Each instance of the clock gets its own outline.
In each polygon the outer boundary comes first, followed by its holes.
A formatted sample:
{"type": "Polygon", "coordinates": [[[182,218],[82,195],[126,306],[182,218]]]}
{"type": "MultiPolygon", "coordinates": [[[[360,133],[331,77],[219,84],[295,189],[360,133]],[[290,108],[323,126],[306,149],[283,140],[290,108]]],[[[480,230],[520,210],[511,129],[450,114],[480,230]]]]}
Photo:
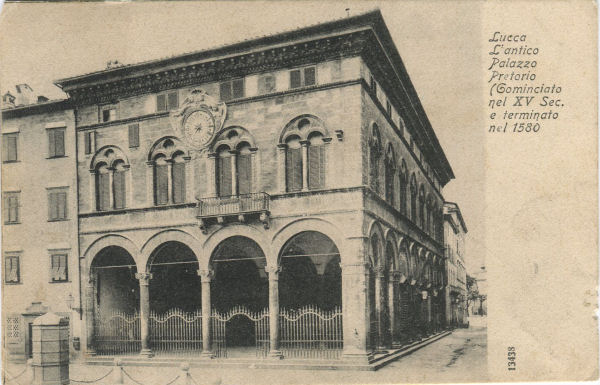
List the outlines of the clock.
{"type": "Polygon", "coordinates": [[[209,111],[201,110],[197,110],[190,113],[185,119],[183,123],[183,131],[185,138],[190,145],[196,148],[201,148],[207,145],[213,137],[215,133],[215,121],[213,116],[209,111]]]}

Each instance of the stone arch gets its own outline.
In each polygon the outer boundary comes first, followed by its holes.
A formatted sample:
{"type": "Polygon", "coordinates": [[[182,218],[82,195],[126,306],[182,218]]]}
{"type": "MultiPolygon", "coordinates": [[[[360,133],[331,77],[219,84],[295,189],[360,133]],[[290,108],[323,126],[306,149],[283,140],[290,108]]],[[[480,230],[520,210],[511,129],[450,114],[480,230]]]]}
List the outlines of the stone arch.
{"type": "Polygon", "coordinates": [[[99,165],[104,164],[110,168],[114,167],[116,162],[121,161],[126,165],[129,166],[129,161],[126,155],[118,146],[112,145],[108,145],[102,147],[96,151],[90,162],[89,170],[93,171],[97,169],[99,165]]]}
{"type": "Polygon", "coordinates": [[[132,240],[124,236],[117,234],[107,234],[93,241],[83,254],[86,260],[86,268],[89,269],[94,259],[99,252],[105,248],[111,246],[117,246],[122,248],[130,254],[136,263],[136,268],[140,271],[144,271],[139,267],[144,265],[140,263],[140,254],[139,249],[132,240]]]}
{"type": "Polygon", "coordinates": [[[143,245],[141,249],[141,256],[144,260],[141,266],[144,266],[144,271],[148,270],[151,262],[150,259],[151,254],[162,244],[171,241],[179,242],[189,247],[194,253],[199,261],[200,263],[200,255],[202,250],[202,246],[199,240],[185,231],[177,229],[167,229],[159,232],[151,236],[143,245]]]}
{"type": "Polygon", "coordinates": [[[147,161],[152,162],[158,157],[162,156],[167,159],[171,159],[180,154],[184,155],[185,157],[189,157],[189,152],[178,138],[174,136],[165,136],[155,141],[148,152],[148,156],[147,161]]]}
{"type": "Polygon", "coordinates": [[[382,142],[381,136],[378,124],[375,122],[371,122],[369,126],[370,127],[369,138],[369,146],[378,150],[379,151],[381,151],[383,147],[382,142]]]}
{"type": "Polygon", "coordinates": [[[368,257],[372,267],[381,266],[382,261],[380,258],[384,253],[385,243],[385,239],[383,231],[380,224],[374,220],[370,227],[368,239],[368,251],[369,249],[368,257]],[[378,250],[374,250],[373,247],[378,247],[378,250]],[[375,242],[379,242],[376,246],[375,242]],[[378,258],[377,259],[375,253],[378,258]]]}
{"type": "Polygon", "coordinates": [[[400,236],[398,240],[397,245],[398,270],[402,273],[407,277],[410,276],[411,271],[409,251],[409,244],[405,236],[400,236]]]}
{"type": "Polygon", "coordinates": [[[285,143],[288,137],[295,136],[299,137],[302,140],[308,140],[311,135],[316,132],[321,134],[325,138],[330,138],[329,131],[328,131],[323,121],[316,116],[309,114],[304,114],[295,117],[286,124],[282,131],[279,139],[279,143],[285,143]]]}
{"type": "Polygon", "coordinates": [[[294,220],[288,223],[278,230],[273,236],[271,242],[271,251],[267,257],[267,262],[272,266],[276,266],[278,254],[288,240],[298,233],[306,231],[313,231],[322,233],[331,239],[337,247],[340,254],[340,259],[343,264],[344,262],[344,255],[347,254],[343,251],[344,243],[344,239],[340,230],[332,222],[317,218],[306,218],[294,220]]]}
{"type": "Polygon", "coordinates": [[[391,259],[388,260],[388,267],[390,271],[398,271],[399,265],[398,253],[396,237],[394,232],[390,228],[385,232],[386,252],[386,258],[391,258],[387,254],[389,250],[392,254],[391,259]],[[390,246],[391,250],[387,248],[390,246]]]}
{"type": "Polygon", "coordinates": [[[231,150],[239,150],[239,148],[245,144],[249,145],[252,149],[256,147],[254,138],[250,132],[246,128],[239,126],[230,126],[223,129],[216,135],[216,139],[213,146],[212,145],[213,152],[222,147],[225,146],[231,150]]]}
{"type": "Polygon", "coordinates": [[[219,244],[228,238],[235,236],[245,237],[252,240],[261,248],[267,259],[267,264],[271,255],[269,245],[265,232],[260,230],[257,228],[250,225],[236,224],[230,224],[219,229],[210,235],[204,242],[201,247],[204,252],[198,255],[200,268],[208,270],[210,265],[210,258],[219,244]]]}

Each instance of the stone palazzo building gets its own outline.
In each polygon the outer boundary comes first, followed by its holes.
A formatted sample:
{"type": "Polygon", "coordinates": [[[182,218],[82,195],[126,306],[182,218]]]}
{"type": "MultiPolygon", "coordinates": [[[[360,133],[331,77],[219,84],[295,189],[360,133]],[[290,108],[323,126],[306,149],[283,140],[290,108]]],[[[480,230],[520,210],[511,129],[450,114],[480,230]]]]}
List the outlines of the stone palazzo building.
{"type": "Polygon", "coordinates": [[[249,354],[261,357],[338,359],[366,363],[374,354],[424,337],[446,327],[446,285],[442,188],[454,176],[379,11],[193,53],[109,69],[60,80],[54,83],[66,93],[73,110],[76,140],[77,206],[82,348],[87,355],[187,355],[207,357],[235,357],[249,354]]]}
{"type": "Polygon", "coordinates": [[[447,322],[452,326],[464,326],[468,325],[468,312],[466,307],[467,301],[467,278],[465,259],[465,238],[468,231],[459,207],[455,202],[445,202],[444,207],[444,238],[447,268],[446,269],[447,273],[446,310],[447,322]]]}

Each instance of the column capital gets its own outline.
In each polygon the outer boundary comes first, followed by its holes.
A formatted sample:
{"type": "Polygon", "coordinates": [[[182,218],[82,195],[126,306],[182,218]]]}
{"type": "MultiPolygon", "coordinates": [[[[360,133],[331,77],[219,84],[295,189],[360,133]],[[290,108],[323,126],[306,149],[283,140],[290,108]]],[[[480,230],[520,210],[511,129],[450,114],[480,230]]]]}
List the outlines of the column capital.
{"type": "Polygon", "coordinates": [[[308,146],[310,142],[307,140],[300,140],[300,143],[302,147],[308,147],[308,146]]]}
{"type": "Polygon", "coordinates": [[[93,287],[96,283],[97,279],[97,277],[96,273],[94,273],[90,272],[88,276],[87,282],[87,286],[89,287],[93,287]]]}
{"type": "Polygon", "coordinates": [[[279,266],[272,266],[268,265],[264,267],[266,272],[269,276],[269,279],[276,279],[281,271],[281,267],[279,266]]]}
{"type": "Polygon", "coordinates": [[[143,272],[141,273],[137,273],[135,274],[135,278],[139,280],[141,285],[149,285],[149,282],[152,278],[152,273],[143,272]]]}
{"type": "Polygon", "coordinates": [[[202,269],[197,271],[198,276],[200,276],[202,282],[211,282],[212,278],[214,278],[214,270],[210,269],[202,269]]]}
{"type": "Polygon", "coordinates": [[[380,265],[376,265],[378,266],[373,267],[373,270],[377,277],[383,278],[385,271],[385,266],[380,265]]]}
{"type": "Polygon", "coordinates": [[[400,280],[401,273],[398,271],[391,271],[389,277],[390,282],[399,282],[400,280]]]}

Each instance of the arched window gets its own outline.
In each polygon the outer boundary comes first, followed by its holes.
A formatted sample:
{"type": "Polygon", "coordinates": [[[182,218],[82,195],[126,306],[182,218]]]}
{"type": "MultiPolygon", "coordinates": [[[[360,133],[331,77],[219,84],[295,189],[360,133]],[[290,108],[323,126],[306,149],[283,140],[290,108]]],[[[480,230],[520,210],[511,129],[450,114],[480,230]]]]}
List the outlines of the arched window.
{"type": "Polygon", "coordinates": [[[155,205],[162,205],[182,203],[186,202],[186,165],[189,158],[180,141],[174,137],[165,137],[155,143],[150,151],[148,164],[152,167],[154,200],[155,205]]]}
{"type": "Polygon", "coordinates": [[[222,131],[218,136],[214,145],[215,171],[216,194],[220,197],[225,197],[249,194],[254,191],[253,178],[254,160],[257,149],[253,146],[254,140],[248,131],[241,127],[229,127],[222,131]]]}
{"type": "Polygon", "coordinates": [[[164,205],[168,203],[168,163],[164,155],[160,155],[154,158],[154,180],[155,202],[156,205],[164,205]]]}
{"type": "Polygon", "coordinates": [[[244,142],[239,144],[238,146],[237,163],[238,193],[241,195],[248,194],[252,192],[252,174],[253,176],[252,167],[252,151],[251,147],[249,143],[244,142]]]}
{"type": "Polygon", "coordinates": [[[424,229],[427,233],[431,234],[431,224],[432,204],[431,195],[427,194],[425,210],[425,225],[424,229]]]}
{"type": "Polygon", "coordinates": [[[408,181],[408,177],[406,164],[404,160],[402,160],[399,176],[400,189],[400,210],[403,215],[407,215],[407,203],[408,197],[407,193],[408,181]]]}
{"type": "Polygon", "coordinates": [[[172,171],[173,199],[173,203],[184,203],[186,199],[186,176],[185,169],[186,165],[185,160],[183,153],[179,153],[173,156],[172,171]]]}
{"type": "Polygon", "coordinates": [[[443,229],[444,224],[443,213],[443,209],[439,207],[438,212],[438,236],[437,238],[439,242],[442,242],[443,240],[443,235],[444,227],[443,229]]]}
{"type": "Polygon", "coordinates": [[[419,222],[421,229],[425,230],[425,200],[424,189],[423,185],[421,185],[419,191],[419,198],[418,196],[419,202],[419,222]]]}
{"type": "Polygon", "coordinates": [[[233,195],[232,188],[232,153],[228,146],[222,146],[217,149],[217,161],[216,165],[217,185],[217,195],[220,197],[227,197],[233,195]]]}
{"type": "Polygon", "coordinates": [[[292,120],[284,129],[281,136],[279,146],[283,151],[279,153],[285,156],[285,160],[281,160],[285,165],[285,190],[289,192],[321,189],[326,186],[326,146],[331,140],[321,120],[311,115],[304,115],[292,120]]]}
{"type": "Polygon", "coordinates": [[[395,184],[394,177],[396,173],[396,165],[395,156],[393,148],[391,144],[389,144],[386,152],[384,173],[385,175],[385,197],[386,201],[392,205],[394,205],[395,188],[395,184]]]}
{"type": "Polygon", "coordinates": [[[410,201],[411,205],[411,219],[416,225],[417,221],[417,190],[416,179],[414,173],[413,173],[411,177],[410,184],[410,189],[411,197],[410,201]]]}
{"type": "Polygon", "coordinates": [[[437,226],[438,220],[438,210],[437,203],[433,203],[435,204],[432,204],[431,212],[430,233],[431,234],[433,238],[437,240],[437,236],[438,224],[437,226]]]}
{"type": "Polygon", "coordinates": [[[299,136],[289,136],[286,141],[286,184],[288,192],[298,191],[302,190],[302,186],[303,182],[302,177],[302,150],[299,136]]]}
{"type": "Polygon", "coordinates": [[[308,188],[312,190],[315,189],[320,189],[324,188],[325,182],[325,149],[323,136],[320,132],[315,132],[309,137],[308,150],[308,188]]]}
{"type": "Polygon", "coordinates": [[[111,190],[110,182],[110,178],[108,166],[104,163],[100,163],[96,170],[96,194],[97,210],[101,211],[110,210],[110,188],[111,190]]]}
{"type": "Polygon", "coordinates": [[[127,204],[127,182],[129,165],[127,159],[121,150],[115,146],[106,146],[97,151],[92,159],[90,167],[90,171],[95,174],[93,179],[95,192],[96,206],[96,211],[102,211],[125,208],[127,204]]]}
{"type": "Polygon", "coordinates": [[[373,123],[371,130],[371,135],[369,139],[369,167],[370,185],[376,193],[381,193],[380,170],[380,164],[382,157],[382,150],[381,139],[378,127],[376,123],[373,123]]]}
{"type": "Polygon", "coordinates": [[[116,209],[121,209],[125,208],[126,204],[126,171],[127,169],[125,163],[120,159],[114,162],[113,183],[114,207],[116,209]]]}

